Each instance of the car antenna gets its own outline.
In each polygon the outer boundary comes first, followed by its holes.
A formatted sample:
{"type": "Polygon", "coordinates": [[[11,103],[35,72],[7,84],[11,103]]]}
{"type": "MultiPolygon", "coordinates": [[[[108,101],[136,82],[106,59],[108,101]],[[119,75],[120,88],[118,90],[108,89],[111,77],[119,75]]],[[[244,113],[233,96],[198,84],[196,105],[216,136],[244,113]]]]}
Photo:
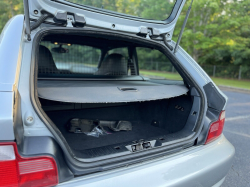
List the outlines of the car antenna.
{"type": "Polygon", "coordinates": [[[186,15],[185,19],[180,32],[177,42],[174,49],[174,53],[176,53],[182,37],[184,30],[185,27],[190,13],[191,11],[193,0],[192,0],[187,12],[186,15]]]}
{"type": "Polygon", "coordinates": [[[26,31],[28,41],[31,41],[31,33],[30,24],[29,9],[29,5],[28,0],[24,0],[24,9],[25,17],[26,31]]]}

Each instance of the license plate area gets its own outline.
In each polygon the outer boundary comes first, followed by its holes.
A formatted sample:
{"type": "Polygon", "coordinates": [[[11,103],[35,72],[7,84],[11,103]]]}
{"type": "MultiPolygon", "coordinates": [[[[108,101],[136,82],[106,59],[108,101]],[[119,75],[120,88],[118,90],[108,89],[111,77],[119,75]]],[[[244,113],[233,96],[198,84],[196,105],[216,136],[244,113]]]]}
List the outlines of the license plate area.
{"type": "Polygon", "coordinates": [[[134,152],[142,151],[153,148],[155,145],[156,140],[151,140],[153,141],[138,141],[140,142],[135,141],[136,143],[131,145],[127,145],[126,147],[129,151],[134,152]]]}

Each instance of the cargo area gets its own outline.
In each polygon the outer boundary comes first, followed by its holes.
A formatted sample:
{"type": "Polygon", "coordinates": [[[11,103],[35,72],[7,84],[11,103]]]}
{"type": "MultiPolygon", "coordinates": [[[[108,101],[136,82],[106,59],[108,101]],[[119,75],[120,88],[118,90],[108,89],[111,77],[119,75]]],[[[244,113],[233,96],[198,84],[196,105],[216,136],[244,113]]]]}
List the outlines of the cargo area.
{"type": "Polygon", "coordinates": [[[192,109],[193,101],[192,97],[187,95],[184,95],[174,98],[151,101],[139,102],[103,104],[66,103],[40,99],[43,108],[48,116],[58,128],[63,135],[75,155],[80,158],[90,158],[130,151],[125,147],[141,141],[147,142],[148,141],[155,140],[155,146],[161,146],[162,143],[171,141],[189,136],[192,132],[187,121],[192,109]],[[129,121],[132,125],[132,130],[128,131],[121,131],[117,132],[107,129],[110,134],[105,135],[101,135],[98,137],[89,136],[83,133],[75,133],[69,132],[68,127],[70,123],[70,120],[76,118],[94,120],[117,121],[129,121]],[[184,128],[187,124],[189,128],[184,128]]]}
{"type": "Polygon", "coordinates": [[[198,93],[179,76],[178,80],[161,79],[144,75],[145,70],[153,72],[155,68],[161,68],[163,73],[170,67],[172,72],[178,72],[163,52],[151,46],[110,37],[101,37],[95,36],[58,34],[56,35],[46,35],[40,43],[39,48],[36,91],[41,107],[50,123],[59,134],[63,136],[64,140],[74,157],[84,162],[91,162],[135,153],[160,148],[165,148],[171,145],[187,141],[186,146],[192,146],[195,142],[189,138],[194,136],[200,109],[200,98],[198,93]],[[158,66],[160,60],[166,64],[158,66]]]}

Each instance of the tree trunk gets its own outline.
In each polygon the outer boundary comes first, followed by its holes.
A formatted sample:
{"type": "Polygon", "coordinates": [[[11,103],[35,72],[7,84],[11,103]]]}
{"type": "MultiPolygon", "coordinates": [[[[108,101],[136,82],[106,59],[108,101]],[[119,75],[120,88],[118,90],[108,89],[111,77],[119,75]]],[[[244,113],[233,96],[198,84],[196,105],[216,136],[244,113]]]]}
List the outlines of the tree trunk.
{"type": "Polygon", "coordinates": [[[192,56],[195,61],[198,62],[199,57],[198,53],[199,55],[199,51],[197,50],[193,47],[193,55],[192,56]]]}
{"type": "Polygon", "coordinates": [[[16,16],[15,15],[14,9],[13,6],[13,1],[11,0],[9,1],[10,7],[10,9],[12,17],[16,16]]]}

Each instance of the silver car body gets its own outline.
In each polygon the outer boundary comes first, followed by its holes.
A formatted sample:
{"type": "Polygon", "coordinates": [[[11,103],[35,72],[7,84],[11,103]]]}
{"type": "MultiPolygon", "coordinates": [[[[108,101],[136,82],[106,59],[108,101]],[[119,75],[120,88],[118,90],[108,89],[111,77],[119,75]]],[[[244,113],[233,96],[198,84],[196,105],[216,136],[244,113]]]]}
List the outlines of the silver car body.
{"type": "Polygon", "coordinates": [[[112,171],[90,175],[88,176],[80,177],[68,182],[62,183],[58,186],[64,187],[69,186],[71,187],[76,186],[93,187],[100,186],[109,187],[113,186],[126,187],[128,186],[135,187],[141,186],[146,187],[158,186],[193,187],[217,187],[221,186],[230,167],[234,154],[234,148],[223,135],[220,138],[207,146],[202,146],[195,148],[191,148],[182,152],[151,161],[130,166],[126,168],[117,169],[112,171]]]}
{"type": "MultiPolygon", "coordinates": [[[[98,173],[76,178],[67,182],[59,184],[59,186],[198,186],[220,186],[224,180],[227,173],[231,165],[235,150],[233,146],[229,143],[223,135],[221,137],[208,145],[203,145],[186,149],[180,152],[160,158],[138,164],[109,171],[98,173]]],[[[10,20],[3,31],[0,38],[0,129],[0,141],[11,141],[15,140],[14,132],[13,128],[15,115],[14,112],[14,105],[16,97],[20,97],[21,109],[21,114],[24,126],[24,136],[47,136],[54,137],[37,115],[32,105],[30,95],[30,86],[31,52],[34,46],[32,41],[27,41],[25,33],[25,24],[23,15],[18,15],[10,20]],[[32,116],[34,120],[31,122],[34,124],[31,128],[27,116],[32,116]]],[[[200,88],[210,82],[212,82],[215,88],[216,86],[199,65],[180,47],[177,51],[176,56],[181,62],[183,67],[188,70],[193,79],[195,79],[200,88]]],[[[130,32],[138,32],[139,27],[130,28],[129,26],[125,28],[130,32]]],[[[39,29],[35,29],[30,35],[33,40],[39,29]]],[[[98,22],[104,27],[111,29],[108,25],[111,23],[98,22]]],[[[227,97],[217,88],[221,95],[225,98],[227,97]]],[[[175,46],[174,41],[170,45],[175,46]]],[[[167,31],[162,29],[161,32],[167,31]]],[[[44,1],[36,1],[42,3],[44,1]]]]}

